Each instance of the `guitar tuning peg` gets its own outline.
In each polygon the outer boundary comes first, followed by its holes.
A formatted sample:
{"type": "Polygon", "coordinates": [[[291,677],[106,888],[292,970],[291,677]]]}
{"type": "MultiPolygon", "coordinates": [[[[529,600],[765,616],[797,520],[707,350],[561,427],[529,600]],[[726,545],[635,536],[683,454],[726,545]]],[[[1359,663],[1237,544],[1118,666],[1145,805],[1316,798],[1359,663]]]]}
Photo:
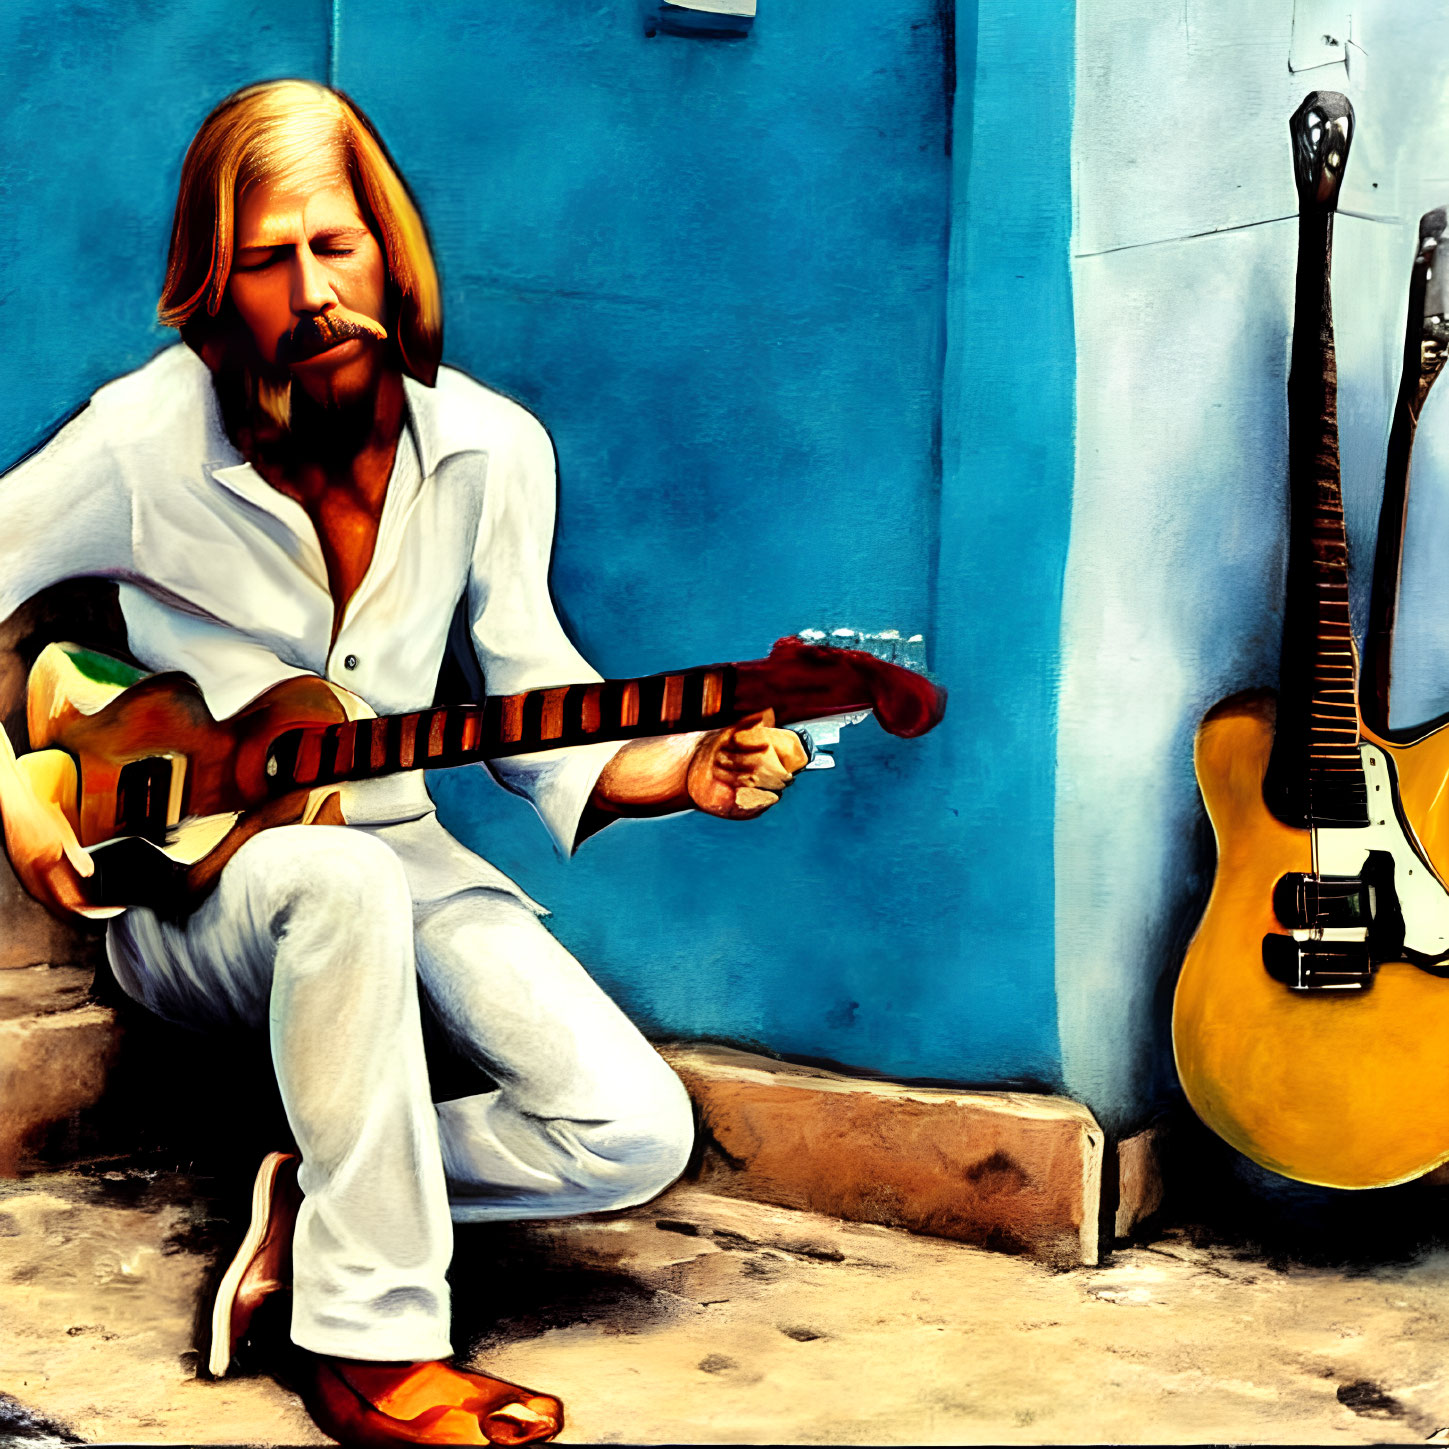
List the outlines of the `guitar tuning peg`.
{"type": "Polygon", "coordinates": [[[796,637],[809,644],[860,650],[882,660],[923,674],[927,672],[925,638],[920,632],[905,637],[897,628],[871,632],[840,626],[828,632],[817,628],[800,629],[796,637]]]}

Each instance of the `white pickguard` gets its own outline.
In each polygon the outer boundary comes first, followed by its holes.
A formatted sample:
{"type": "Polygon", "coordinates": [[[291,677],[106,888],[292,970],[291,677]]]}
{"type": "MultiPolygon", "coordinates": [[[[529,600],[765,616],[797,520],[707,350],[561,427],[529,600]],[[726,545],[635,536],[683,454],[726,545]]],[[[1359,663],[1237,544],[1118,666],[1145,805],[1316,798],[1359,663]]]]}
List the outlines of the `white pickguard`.
{"type": "MultiPolygon", "coordinates": [[[[1370,823],[1366,828],[1315,827],[1315,871],[1322,875],[1359,876],[1371,850],[1389,852],[1395,861],[1394,887],[1404,924],[1406,950],[1429,958],[1449,957],[1449,891],[1430,867],[1414,834],[1402,819],[1397,808],[1397,784],[1391,761],[1377,745],[1361,744],[1370,823]]],[[[1293,937],[1299,941],[1324,940],[1362,941],[1367,937],[1364,928],[1332,928],[1315,930],[1294,930],[1293,937]]]]}

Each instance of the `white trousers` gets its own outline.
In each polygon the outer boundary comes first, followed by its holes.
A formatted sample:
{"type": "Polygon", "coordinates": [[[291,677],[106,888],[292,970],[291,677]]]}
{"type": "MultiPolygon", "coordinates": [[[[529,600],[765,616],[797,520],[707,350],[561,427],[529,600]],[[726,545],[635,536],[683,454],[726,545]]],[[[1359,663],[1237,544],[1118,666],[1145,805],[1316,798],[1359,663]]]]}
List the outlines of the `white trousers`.
{"type": "Polygon", "coordinates": [[[192,1026],[266,1026],[283,1105],[301,1153],[302,1206],[294,1242],[293,1340],[317,1353],[371,1360],[434,1360],[450,1353],[447,1269],[452,1253],[452,1222],[562,1216],[634,1205],[655,1196],[681,1173],[693,1144],[693,1120],[684,1087],[650,1045],[517,895],[478,887],[415,902],[402,863],[383,833],[315,826],[276,828],[247,841],[223,871],[217,888],[190,917],[176,923],[136,908],[112,924],[107,941],[115,975],[128,994],[163,1017],[192,1026]],[[419,984],[453,1040],[499,1084],[493,1092],[435,1105],[430,1099],[419,1013],[419,984]]]}

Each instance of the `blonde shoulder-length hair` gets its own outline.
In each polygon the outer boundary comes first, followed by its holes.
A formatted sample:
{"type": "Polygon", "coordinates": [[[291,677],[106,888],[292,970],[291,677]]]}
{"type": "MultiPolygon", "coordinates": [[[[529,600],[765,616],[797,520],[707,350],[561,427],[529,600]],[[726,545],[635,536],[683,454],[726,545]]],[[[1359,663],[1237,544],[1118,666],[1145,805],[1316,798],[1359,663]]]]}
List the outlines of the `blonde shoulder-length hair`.
{"type": "Polygon", "coordinates": [[[176,328],[196,351],[231,322],[224,311],[233,255],[236,210],[239,197],[253,184],[284,178],[293,166],[327,148],[333,149],[351,181],[360,208],[384,250],[389,280],[390,324],[405,371],[427,385],[434,383],[442,351],[442,311],[438,279],[422,217],[372,125],[344,94],[305,80],[281,80],[248,86],[222,101],[206,118],[188,150],[182,168],[165,281],[158,306],[159,321],[176,328]]]}

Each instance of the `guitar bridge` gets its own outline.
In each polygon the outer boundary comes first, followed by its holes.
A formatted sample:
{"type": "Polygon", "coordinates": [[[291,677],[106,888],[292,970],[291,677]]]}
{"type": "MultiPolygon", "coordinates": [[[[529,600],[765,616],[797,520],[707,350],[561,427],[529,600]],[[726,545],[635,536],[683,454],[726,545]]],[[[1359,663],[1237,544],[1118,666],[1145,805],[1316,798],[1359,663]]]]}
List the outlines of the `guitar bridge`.
{"type": "Polygon", "coordinates": [[[1372,985],[1375,969],[1367,941],[1318,940],[1300,941],[1290,937],[1269,934],[1263,939],[1263,961],[1269,975],[1292,990],[1305,992],[1328,991],[1364,991],[1372,985]]]}

